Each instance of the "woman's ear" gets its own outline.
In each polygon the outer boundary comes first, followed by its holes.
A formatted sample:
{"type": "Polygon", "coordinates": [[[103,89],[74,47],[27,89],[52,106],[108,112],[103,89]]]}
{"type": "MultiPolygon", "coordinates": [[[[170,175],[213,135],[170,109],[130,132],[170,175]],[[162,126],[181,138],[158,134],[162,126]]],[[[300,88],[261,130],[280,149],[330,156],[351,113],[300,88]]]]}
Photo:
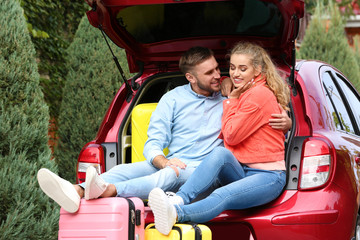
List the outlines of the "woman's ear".
{"type": "Polygon", "coordinates": [[[257,77],[261,74],[262,68],[263,67],[259,66],[255,69],[255,77],[257,77]]]}

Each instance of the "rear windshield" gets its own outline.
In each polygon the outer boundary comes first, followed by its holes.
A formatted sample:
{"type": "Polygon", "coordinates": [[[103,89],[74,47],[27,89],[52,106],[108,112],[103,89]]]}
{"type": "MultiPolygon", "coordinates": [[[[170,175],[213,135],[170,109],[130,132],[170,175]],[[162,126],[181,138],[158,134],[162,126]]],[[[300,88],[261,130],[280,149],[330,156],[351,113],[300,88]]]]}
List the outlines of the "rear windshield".
{"type": "Polygon", "coordinates": [[[238,1],[212,2],[165,4],[141,5],[128,7],[121,10],[117,13],[117,22],[123,28],[140,43],[152,43],[166,40],[205,36],[234,35],[239,35],[269,37],[278,36],[282,25],[282,17],[277,7],[272,3],[264,2],[253,0],[239,0],[238,1]]]}

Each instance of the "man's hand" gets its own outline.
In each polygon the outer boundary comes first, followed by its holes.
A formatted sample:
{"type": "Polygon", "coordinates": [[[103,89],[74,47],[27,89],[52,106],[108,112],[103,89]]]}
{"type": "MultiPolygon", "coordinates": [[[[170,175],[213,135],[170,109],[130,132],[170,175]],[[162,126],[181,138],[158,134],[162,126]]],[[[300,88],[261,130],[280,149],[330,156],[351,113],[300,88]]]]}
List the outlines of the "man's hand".
{"type": "Polygon", "coordinates": [[[179,170],[176,168],[179,167],[180,169],[184,169],[186,168],[186,164],[181,161],[181,160],[177,158],[173,158],[169,160],[166,164],[166,166],[168,166],[174,170],[178,178],[179,174],[179,170]]]}
{"type": "Polygon", "coordinates": [[[234,86],[230,78],[229,77],[224,79],[223,80],[221,84],[221,94],[226,97],[228,97],[233,89],[234,87],[234,86]]]}
{"type": "Polygon", "coordinates": [[[281,130],[285,133],[290,129],[292,125],[292,121],[289,117],[286,111],[279,105],[282,111],[281,114],[272,114],[270,115],[274,118],[269,119],[269,124],[272,128],[276,129],[281,130]]]}
{"type": "Polygon", "coordinates": [[[178,167],[182,169],[184,169],[186,168],[186,164],[181,161],[181,160],[177,158],[173,158],[169,160],[163,156],[161,155],[157,155],[153,160],[152,164],[157,168],[162,169],[166,167],[171,167],[175,172],[178,177],[179,175],[179,170],[176,168],[178,167]]]}
{"type": "Polygon", "coordinates": [[[185,169],[186,168],[186,164],[184,163],[179,159],[175,157],[175,158],[170,159],[166,164],[166,166],[173,166],[178,167],[182,169],[185,169]]]}

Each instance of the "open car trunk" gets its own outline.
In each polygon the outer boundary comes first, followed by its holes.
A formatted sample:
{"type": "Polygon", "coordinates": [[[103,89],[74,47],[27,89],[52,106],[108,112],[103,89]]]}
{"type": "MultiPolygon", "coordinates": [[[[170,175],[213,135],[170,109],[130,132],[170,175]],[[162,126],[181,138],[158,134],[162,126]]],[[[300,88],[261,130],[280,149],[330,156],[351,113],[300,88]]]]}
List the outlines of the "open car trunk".
{"type": "Polygon", "coordinates": [[[292,50],[294,46],[294,41],[298,33],[299,19],[304,15],[304,2],[300,0],[269,0],[265,1],[255,0],[244,0],[228,1],[214,0],[210,1],[200,0],[173,1],[169,0],[153,0],[149,1],[141,0],[128,1],[124,0],[87,0],[92,9],[87,13],[90,23],[95,27],[103,30],[112,41],[120,47],[126,49],[130,71],[139,72],[139,62],[143,63],[144,69],[168,69],[172,67],[177,67],[179,56],[189,48],[198,45],[212,49],[221,63],[227,51],[239,40],[245,40],[255,42],[267,49],[276,62],[286,62],[290,65],[292,58],[292,50]]]}

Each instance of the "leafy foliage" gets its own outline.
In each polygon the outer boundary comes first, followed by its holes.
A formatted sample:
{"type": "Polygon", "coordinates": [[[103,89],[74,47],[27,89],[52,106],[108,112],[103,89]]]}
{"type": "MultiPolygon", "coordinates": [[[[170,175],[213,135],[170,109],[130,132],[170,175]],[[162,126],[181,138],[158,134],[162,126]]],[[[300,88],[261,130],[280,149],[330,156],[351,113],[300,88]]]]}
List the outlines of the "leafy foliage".
{"type": "Polygon", "coordinates": [[[67,72],[65,66],[66,50],[73,38],[79,22],[84,14],[85,11],[88,7],[84,1],[78,1],[64,0],[60,2],[49,0],[21,0],[21,4],[24,9],[24,14],[27,20],[27,25],[37,52],[37,57],[39,64],[39,71],[41,76],[40,81],[46,100],[50,110],[50,116],[56,120],[59,114],[59,109],[62,99],[62,89],[64,84],[64,80],[67,72]]]}
{"type": "Polygon", "coordinates": [[[54,161],[50,161],[51,153],[48,143],[47,132],[49,117],[49,113],[40,88],[34,47],[31,41],[24,16],[18,1],[3,1],[0,5],[0,121],[0,180],[1,184],[0,193],[0,235],[2,239],[57,239],[58,208],[40,189],[37,183],[36,176],[37,171],[41,166],[57,171],[54,161]]]}
{"type": "MultiPolygon", "coordinates": [[[[89,24],[88,20],[85,16],[81,22],[77,31],[73,42],[68,49],[69,54],[66,65],[68,72],[64,89],[64,94],[59,117],[59,144],[55,151],[55,157],[59,167],[59,172],[62,177],[74,182],[75,178],[76,165],[78,156],[82,148],[88,141],[93,140],[100,125],[107,109],[117,91],[122,84],[120,75],[100,31],[89,24]]],[[[129,76],[129,72],[126,59],[125,52],[111,43],[112,48],[119,60],[125,73],[129,76]]]]}

